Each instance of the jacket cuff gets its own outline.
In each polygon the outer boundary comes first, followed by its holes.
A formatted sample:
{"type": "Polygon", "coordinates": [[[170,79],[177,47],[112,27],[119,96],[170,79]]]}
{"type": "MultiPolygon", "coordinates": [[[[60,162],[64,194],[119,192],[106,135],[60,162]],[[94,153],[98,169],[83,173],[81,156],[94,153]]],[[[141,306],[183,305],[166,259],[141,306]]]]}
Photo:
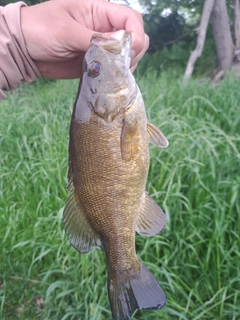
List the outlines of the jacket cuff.
{"type": "Polygon", "coordinates": [[[24,39],[22,32],[20,20],[20,13],[21,7],[26,6],[25,2],[19,2],[12,4],[10,4],[4,7],[0,7],[0,100],[6,96],[2,90],[8,91],[15,88],[22,81],[31,82],[42,76],[33,61],[30,57],[27,51],[24,39]]]}

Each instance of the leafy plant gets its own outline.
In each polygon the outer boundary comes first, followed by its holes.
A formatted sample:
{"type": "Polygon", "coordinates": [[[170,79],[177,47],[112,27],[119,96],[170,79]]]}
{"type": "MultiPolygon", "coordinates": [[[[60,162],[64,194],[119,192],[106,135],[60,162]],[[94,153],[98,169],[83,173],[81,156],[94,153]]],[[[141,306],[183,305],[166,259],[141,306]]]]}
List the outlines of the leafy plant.
{"type": "MultiPolygon", "coordinates": [[[[137,320],[178,319],[194,320],[201,319],[239,319],[240,279],[239,251],[240,243],[240,205],[239,201],[240,187],[239,171],[240,145],[239,129],[240,125],[239,105],[240,97],[238,78],[229,75],[217,88],[212,88],[206,80],[196,80],[184,85],[177,72],[163,72],[158,77],[154,71],[136,76],[145,101],[148,118],[164,132],[170,143],[168,149],[161,150],[150,145],[151,157],[147,189],[164,210],[167,217],[167,225],[163,234],[147,239],[137,236],[136,246],[139,257],[159,280],[167,295],[167,304],[161,311],[137,311],[132,318],[137,320]]],[[[0,238],[1,242],[0,287],[0,316],[2,320],[17,319],[48,319],[55,320],[70,319],[103,320],[111,318],[106,286],[106,266],[103,252],[94,250],[82,256],[71,247],[63,231],[62,210],[67,198],[66,186],[67,182],[68,136],[71,113],[77,90],[78,81],[57,81],[46,84],[38,83],[22,87],[9,95],[7,100],[1,101],[0,134],[0,238]]]]}

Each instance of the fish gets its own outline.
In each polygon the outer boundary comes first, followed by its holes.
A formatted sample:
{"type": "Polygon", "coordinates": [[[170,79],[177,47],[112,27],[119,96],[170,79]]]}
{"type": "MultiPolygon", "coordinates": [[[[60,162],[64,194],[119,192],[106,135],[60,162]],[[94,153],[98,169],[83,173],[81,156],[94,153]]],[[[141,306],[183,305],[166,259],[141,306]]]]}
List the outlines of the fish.
{"type": "Polygon", "coordinates": [[[145,309],[156,310],[162,308],[166,302],[166,295],[156,279],[143,263],[137,257],[135,247],[135,240],[136,232],[145,237],[155,236],[165,228],[166,220],[163,211],[145,190],[149,167],[149,142],[165,149],[168,145],[168,141],[161,131],[148,121],[142,96],[130,69],[131,33],[121,30],[114,33],[114,37],[107,37],[102,34],[94,34],[84,58],[81,79],[74,107],[70,126],[69,149],[68,189],[70,194],[64,209],[63,218],[65,232],[72,246],[81,253],[85,253],[94,248],[105,250],[108,275],[107,285],[110,304],[113,320],[128,320],[136,309],[145,309]]]}

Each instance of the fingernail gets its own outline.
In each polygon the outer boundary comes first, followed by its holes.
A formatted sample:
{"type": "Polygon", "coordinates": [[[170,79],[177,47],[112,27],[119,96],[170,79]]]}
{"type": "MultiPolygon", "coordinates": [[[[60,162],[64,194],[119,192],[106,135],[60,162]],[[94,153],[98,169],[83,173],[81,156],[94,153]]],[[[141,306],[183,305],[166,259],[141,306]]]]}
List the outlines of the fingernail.
{"type": "Polygon", "coordinates": [[[113,32],[111,35],[111,37],[116,39],[117,40],[121,41],[123,38],[123,36],[125,32],[124,30],[120,30],[113,32]]]}

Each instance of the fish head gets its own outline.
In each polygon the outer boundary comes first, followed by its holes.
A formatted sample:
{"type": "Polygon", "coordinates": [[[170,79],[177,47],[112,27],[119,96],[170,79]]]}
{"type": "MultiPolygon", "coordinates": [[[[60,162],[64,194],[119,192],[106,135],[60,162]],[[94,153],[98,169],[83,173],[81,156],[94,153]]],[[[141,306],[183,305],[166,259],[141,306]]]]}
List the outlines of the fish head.
{"type": "Polygon", "coordinates": [[[130,106],[136,95],[137,91],[137,86],[134,78],[130,70],[130,64],[131,60],[130,56],[131,44],[131,34],[122,30],[115,33],[117,38],[112,37],[108,38],[100,34],[93,34],[90,45],[84,59],[82,80],[87,101],[88,106],[92,109],[92,111],[100,117],[108,121],[113,121],[114,118],[121,115],[130,106]]]}

